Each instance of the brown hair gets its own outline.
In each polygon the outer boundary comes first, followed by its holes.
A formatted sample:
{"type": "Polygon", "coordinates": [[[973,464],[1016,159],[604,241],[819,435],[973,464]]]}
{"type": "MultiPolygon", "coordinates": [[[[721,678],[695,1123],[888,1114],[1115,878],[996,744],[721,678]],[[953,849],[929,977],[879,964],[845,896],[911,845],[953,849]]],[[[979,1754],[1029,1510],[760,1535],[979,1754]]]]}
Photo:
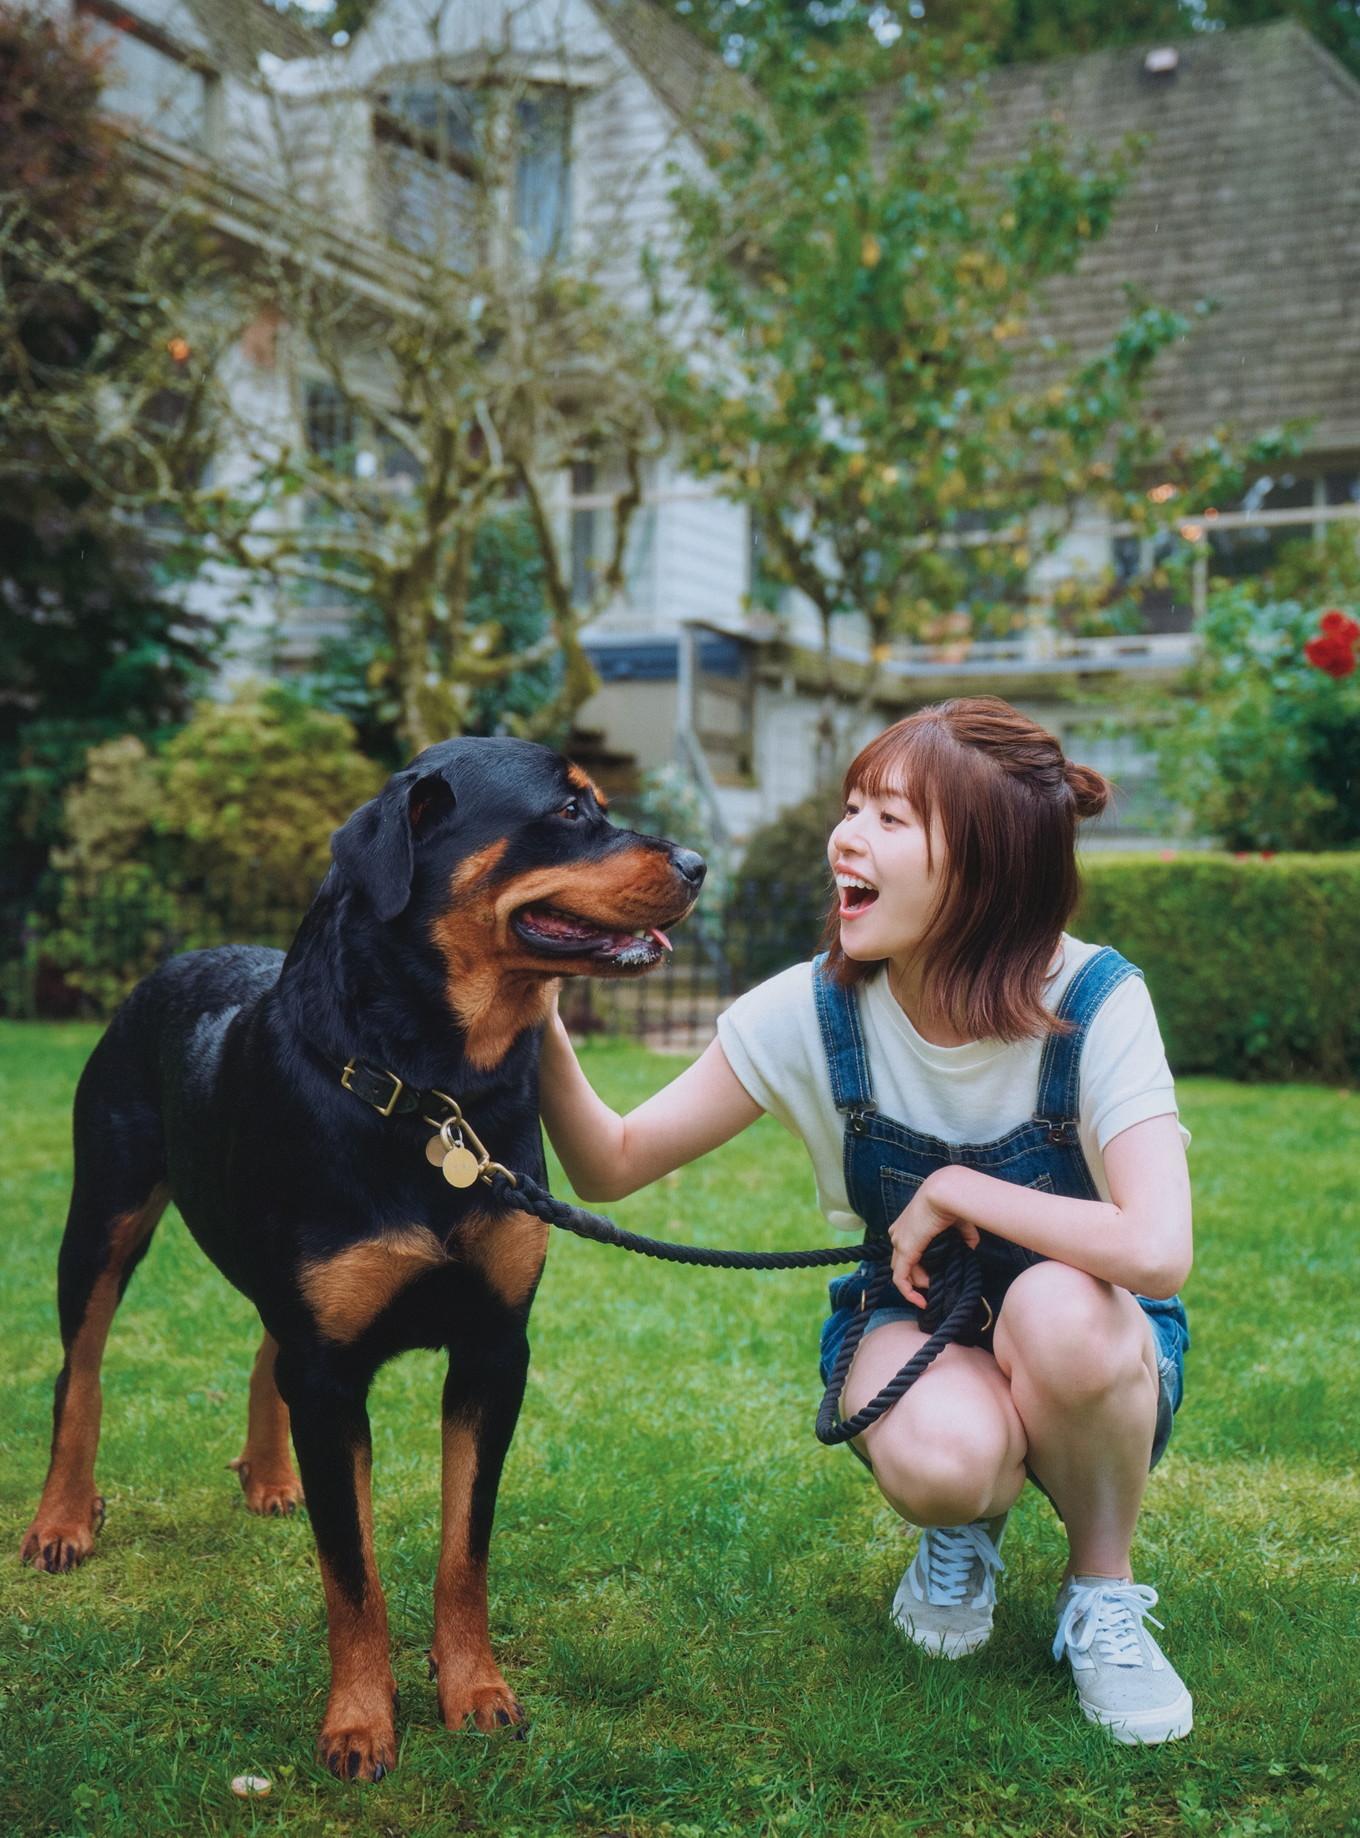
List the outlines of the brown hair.
{"type": "MultiPolygon", "coordinates": [[[[932,871],[931,825],[937,817],[949,858],[922,943],[922,988],[926,1004],[966,1038],[1011,1041],[1071,1029],[1056,1022],[1042,1000],[1047,973],[1080,890],[1075,857],[1076,823],[1104,811],[1113,788],[1098,771],[1068,762],[1054,736],[998,697],[959,698],[922,709],[891,726],[862,749],[844,775],[844,795],[906,795],[927,833],[927,861],[932,871]]],[[[828,972],[843,986],[853,986],[880,970],[883,960],[864,964],[846,956],[840,944],[837,902],[831,908],[824,936],[828,972]]]]}

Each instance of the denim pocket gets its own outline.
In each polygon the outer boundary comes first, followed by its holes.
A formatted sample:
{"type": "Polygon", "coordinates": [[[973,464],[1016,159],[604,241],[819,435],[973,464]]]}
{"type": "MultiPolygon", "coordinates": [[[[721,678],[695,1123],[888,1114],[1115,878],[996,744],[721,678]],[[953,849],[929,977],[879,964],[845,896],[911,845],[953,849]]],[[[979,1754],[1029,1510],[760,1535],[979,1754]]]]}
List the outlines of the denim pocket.
{"type": "Polygon", "coordinates": [[[922,1175],[906,1172],[890,1166],[881,1166],[880,1171],[880,1193],[886,1230],[890,1230],[892,1225],[914,1198],[924,1179],[922,1175]]]}
{"type": "MultiPolygon", "coordinates": [[[[981,1234],[980,1253],[992,1268],[1016,1274],[1046,1260],[1042,1254],[985,1231],[981,1234]]],[[[1050,1193],[1054,1191],[1053,1178],[1046,1172],[1042,1172],[1031,1180],[1014,1183],[1039,1191],[1050,1193]]]]}

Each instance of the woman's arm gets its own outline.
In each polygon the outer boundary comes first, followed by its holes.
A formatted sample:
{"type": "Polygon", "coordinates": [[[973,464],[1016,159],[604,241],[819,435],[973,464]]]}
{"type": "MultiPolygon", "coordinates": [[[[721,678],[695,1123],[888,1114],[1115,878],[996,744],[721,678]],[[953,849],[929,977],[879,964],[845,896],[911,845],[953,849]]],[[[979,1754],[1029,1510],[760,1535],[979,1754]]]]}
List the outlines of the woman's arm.
{"type": "Polygon", "coordinates": [[[562,1021],[554,1008],[543,1037],[540,1071],[540,1104],[544,1125],[575,1191],[589,1203],[619,1199],[730,1139],[764,1114],[735,1076],[717,1038],[693,1065],[624,1118],[598,1098],[582,1071],[562,1021]]]}
{"type": "Polygon", "coordinates": [[[1188,1275],[1192,1254],[1192,1218],[1188,1169],[1176,1117],[1170,1114],[1144,1120],[1113,1137],[1102,1154],[1112,1200],[1108,1203],[1060,1197],[954,1164],[931,1173],[891,1229],[894,1283],[913,1303],[924,1305],[922,1256],[929,1241],[948,1225],[961,1224],[968,1239],[982,1229],[1108,1282],[1154,1298],[1173,1296],[1188,1275]]]}

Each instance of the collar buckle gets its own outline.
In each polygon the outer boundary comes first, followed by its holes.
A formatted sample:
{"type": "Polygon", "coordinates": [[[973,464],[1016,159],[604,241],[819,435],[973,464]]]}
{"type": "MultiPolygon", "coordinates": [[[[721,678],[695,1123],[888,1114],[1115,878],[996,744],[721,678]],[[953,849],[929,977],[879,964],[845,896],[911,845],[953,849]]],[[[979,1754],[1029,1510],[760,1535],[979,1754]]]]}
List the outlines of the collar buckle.
{"type": "Polygon", "coordinates": [[[404,1081],[390,1072],[360,1066],[356,1059],[350,1058],[341,1074],[341,1086],[372,1106],[383,1118],[390,1118],[406,1087],[404,1081]],[[391,1080],[392,1090],[385,1104],[379,1101],[381,1094],[375,1095],[373,1091],[373,1082],[382,1079],[391,1080]],[[367,1089],[359,1089],[354,1082],[356,1075],[364,1081],[367,1089]]]}

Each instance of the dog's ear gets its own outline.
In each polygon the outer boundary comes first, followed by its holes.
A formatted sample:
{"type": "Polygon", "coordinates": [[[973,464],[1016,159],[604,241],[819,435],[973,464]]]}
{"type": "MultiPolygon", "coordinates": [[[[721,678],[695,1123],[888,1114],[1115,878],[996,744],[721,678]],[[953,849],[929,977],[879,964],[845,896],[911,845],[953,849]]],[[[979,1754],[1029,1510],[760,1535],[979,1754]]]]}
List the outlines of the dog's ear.
{"type": "Polygon", "coordinates": [[[405,909],[410,897],[416,845],[456,809],[456,796],[441,773],[420,774],[409,768],[395,775],[375,798],[359,808],[331,838],[332,858],[345,877],[365,893],[377,917],[384,922],[395,918],[405,909]]]}

